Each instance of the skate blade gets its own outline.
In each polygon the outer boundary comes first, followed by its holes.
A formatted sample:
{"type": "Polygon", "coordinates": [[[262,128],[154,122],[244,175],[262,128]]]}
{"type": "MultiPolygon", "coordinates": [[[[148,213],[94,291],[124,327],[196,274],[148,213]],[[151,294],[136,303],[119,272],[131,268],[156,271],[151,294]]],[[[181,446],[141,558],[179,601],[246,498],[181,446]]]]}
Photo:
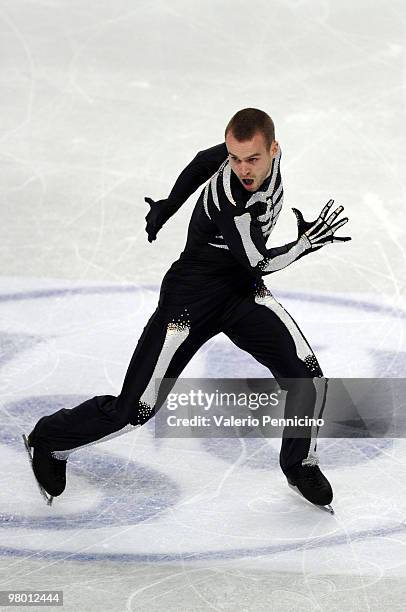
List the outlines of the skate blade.
{"type": "Polygon", "coordinates": [[[288,482],[288,486],[296,493],[302,497],[305,501],[309,503],[313,506],[330,514],[333,515],[336,513],[330,504],[326,505],[325,506],[313,503],[306,499],[296,486],[292,485],[288,482]]]}
{"type": "Polygon", "coordinates": [[[34,472],[33,467],[33,458],[30,445],[29,445],[27,436],[23,433],[22,436],[27,453],[34,476],[36,482],[40,492],[42,496],[46,502],[48,506],[52,506],[53,496],[49,495],[42,486],[37,479],[34,472]]]}

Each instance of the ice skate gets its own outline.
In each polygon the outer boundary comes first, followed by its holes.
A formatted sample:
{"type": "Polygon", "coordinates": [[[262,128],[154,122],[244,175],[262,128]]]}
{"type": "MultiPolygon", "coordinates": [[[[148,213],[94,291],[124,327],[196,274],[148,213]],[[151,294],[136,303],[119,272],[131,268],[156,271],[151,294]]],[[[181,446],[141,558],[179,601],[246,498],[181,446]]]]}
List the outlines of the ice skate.
{"type": "Polygon", "coordinates": [[[66,484],[66,460],[62,460],[54,459],[50,452],[38,446],[33,447],[30,440],[30,436],[22,435],[23,439],[33,472],[41,494],[46,501],[47,505],[51,505],[54,497],[58,496],[64,491],[66,484]]]}
{"type": "Polygon", "coordinates": [[[315,462],[312,460],[306,463],[299,462],[284,473],[287,478],[289,486],[312,504],[329,513],[335,514],[331,504],[333,497],[333,492],[329,482],[315,462]]]}

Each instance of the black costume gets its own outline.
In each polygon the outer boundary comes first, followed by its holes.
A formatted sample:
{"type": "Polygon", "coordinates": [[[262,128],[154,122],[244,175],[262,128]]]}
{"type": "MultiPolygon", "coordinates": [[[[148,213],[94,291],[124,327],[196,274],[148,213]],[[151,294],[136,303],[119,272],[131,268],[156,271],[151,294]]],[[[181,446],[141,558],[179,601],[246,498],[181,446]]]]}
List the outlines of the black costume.
{"type": "MultiPolygon", "coordinates": [[[[282,388],[286,389],[286,413],[294,415],[296,406],[301,405],[301,413],[318,419],[324,406],[325,380],[313,352],[294,321],[265,286],[261,277],[285,267],[312,249],[319,248],[326,239],[303,234],[293,243],[267,250],[266,241],[279,215],[283,200],[283,190],[280,172],[280,149],[274,159],[270,175],[256,192],[247,192],[231,169],[225,144],[220,144],[198,154],[179,176],[168,199],[153,205],[149,218],[151,234],[155,233],[163,224],[201,184],[210,179],[196,203],[189,226],[186,246],[180,257],[170,268],[163,279],[158,306],[143,331],[128,368],[120,396],[97,396],[72,409],[63,409],[40,420],[30,436],[31,446],[43,445],[58,459],[66,459],[72,450],[120,434],[146,422],[154,413],[156,397],[155,378],[177,378],[195,353],[207,340],[220,332],[224,333],[239,347],[245,350],[270,369],[282,388]]],[[[309,429],[309,438],[283,440],[280,461],[284,472],[299,461],[315,462],[316,432],[309,429]]],[[[298,222],[310,227],[298,213],[298,222]]]]}

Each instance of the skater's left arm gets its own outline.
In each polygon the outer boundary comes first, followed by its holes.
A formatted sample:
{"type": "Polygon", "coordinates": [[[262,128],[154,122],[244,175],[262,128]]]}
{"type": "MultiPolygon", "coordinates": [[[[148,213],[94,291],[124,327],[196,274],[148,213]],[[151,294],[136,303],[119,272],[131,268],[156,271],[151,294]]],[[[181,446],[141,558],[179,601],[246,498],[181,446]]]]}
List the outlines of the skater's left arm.
{"type": "Polygon", "coordinates": [[[262,276],[283,269],[304,255],[323,246],[329,242],[344,241],[350,240],[350,237],[341,237],[335,236],[335,232],[349,220],[346,218],[336,221],[337,216],[343,211],[343,206],[338,207],[333,213],[329,214],[332,205],[334,201],[330,200],[324,207],[316,221],[312,222],[305,222],[300,212],[294,209],[298,223],[298,236],[297,240],[281,246],[268,249],[261,227],[262,223],[259,219],[264,212],[260,208],[266,205],[262,203],[255,204],[240,214],[235,214],[235,209],[228,207],[220,210],[214,205],[210,206],[210,215],[212,219],[218,226],[231,252],[244,266],[249,268],[255,275],[262,276]]]}

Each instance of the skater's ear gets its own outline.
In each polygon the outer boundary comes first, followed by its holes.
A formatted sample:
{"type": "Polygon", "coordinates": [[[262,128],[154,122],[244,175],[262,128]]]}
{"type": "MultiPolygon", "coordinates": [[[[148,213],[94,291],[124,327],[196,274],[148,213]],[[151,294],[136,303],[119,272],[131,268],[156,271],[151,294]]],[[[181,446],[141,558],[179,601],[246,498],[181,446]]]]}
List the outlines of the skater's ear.
{"type": "Polygon", "coordinates": [[[275,139],[271,144],[270,151],[273,157],[277,155],[279,148],[279,144],[275,139]]]}

